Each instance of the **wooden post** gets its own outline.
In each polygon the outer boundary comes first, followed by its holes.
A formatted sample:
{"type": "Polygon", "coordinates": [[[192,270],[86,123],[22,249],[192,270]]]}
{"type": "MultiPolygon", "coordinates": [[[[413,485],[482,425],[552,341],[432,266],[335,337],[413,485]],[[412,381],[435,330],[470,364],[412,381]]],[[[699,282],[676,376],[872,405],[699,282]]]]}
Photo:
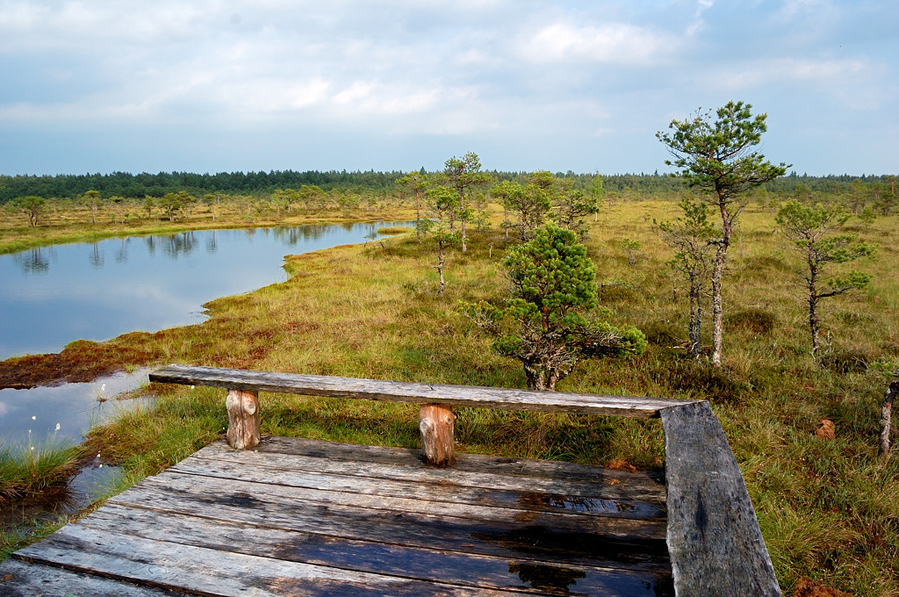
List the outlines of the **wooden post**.
{"type": "Polygon", "coordinates": [[[450,409],[439,405],[423,405],[420,410],[419,419],[419,426],[421,437],[423,454],[425,463],[433,466],[442,467],[450,466],[455,463],[454,448],[454,414],[450,409]]]}
{"type": "Polygon", "coordinates": [[[881,410],[880,431],[880,454],[884,457],[888,456],[891,448],[890,442],[892,410],[894,399],[899,393],[899,380],[891,382],[889,386],[884,399],[881,410]]]}
{"type": "Polygon", "coordinates": [[[259,444],[261,438],[260,431],[260,424],[258,408],[258,392],[229,389],[226,402],[229,419],[229,426],[227,432],[227,441],[231,447],[240,450],[251,448],[259,444]]]}

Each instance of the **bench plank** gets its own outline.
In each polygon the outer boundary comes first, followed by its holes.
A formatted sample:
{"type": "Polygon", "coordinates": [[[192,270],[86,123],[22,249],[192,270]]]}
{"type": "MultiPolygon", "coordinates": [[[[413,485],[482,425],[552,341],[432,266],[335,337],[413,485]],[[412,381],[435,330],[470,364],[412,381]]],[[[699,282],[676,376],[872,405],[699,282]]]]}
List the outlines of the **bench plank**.
{"type": "Polygon", "coordinates": [[[436,404],[453,407],[467,407],[543,411],[648,418],[657,417],[660,410],[684,404],[683,400],[528,391],[515,389],[402,382],[299,374],[276,373],[195,366],[170,365],[149,374],[150,382],[208,386],[247,391],[261,391],[281,393],[426,404],[436,404]]]}

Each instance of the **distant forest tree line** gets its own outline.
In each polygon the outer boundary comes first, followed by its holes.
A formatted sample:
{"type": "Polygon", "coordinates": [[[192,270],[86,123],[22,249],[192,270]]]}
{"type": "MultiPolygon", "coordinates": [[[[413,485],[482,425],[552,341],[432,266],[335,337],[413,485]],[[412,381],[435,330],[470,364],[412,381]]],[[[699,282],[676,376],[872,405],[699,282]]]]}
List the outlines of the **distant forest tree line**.
{"type": "MultiPolygon", "coordinates": [[[[177,172],[152,174],[116,172],[109,174],[56,175],[0,175],[0,205],[25,196],[74,199],[94,190],[104,198],[115,197],[138,199],[182,192],[201,197],[210,193],[256,195],[266,195],[283,189],[314,185],[325,191],[364,192],[378,194],[393,194],[397,189],[396,180],[406,174],[402,172],[348,171],[301,171],[285,171],[200,174],[177,172]]],[[[779,195],[826,194],[849,194],[860,193],[877,197],[896,196],[896,176],[847,175],[811,176],[795,172],[764,184],[765,191],[779,195]]],[[[680,179],[664,174],[579,174],[570,171],[556,173],[556,177],[571,179],[574,189],[589,190],[597,177],[602,181],[602,188],[607,192],[619,193],[658,194],[679,193],[683,188],[680,179]]],[[[495,180],[525,182],[529,173],[492,171],[495,180]]]]}

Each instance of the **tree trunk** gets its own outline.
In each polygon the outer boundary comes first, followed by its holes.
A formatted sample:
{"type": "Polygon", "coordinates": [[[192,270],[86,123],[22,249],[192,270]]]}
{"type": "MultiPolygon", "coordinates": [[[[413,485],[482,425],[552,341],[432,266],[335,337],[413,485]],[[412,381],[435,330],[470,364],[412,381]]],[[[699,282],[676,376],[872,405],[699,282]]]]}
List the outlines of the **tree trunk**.
{"type": "Polygon", "coordinates": [[[424,460],[426,464],[439,467],[451,466],[455,462],[454,449],[454,415],[451,410],[439,405],[423,405],[420,410],[419,419],[419,426],[424,460]]]}
{"type": "Polygon", "coordinates": [[[438,294],[442,296],[444,293],[445,284],[444,275],[444,258],[443,245],[439,243],[438,248],[438,263],[437,268],[439,276],[439,287],[438,294]]]}
{"type": "Polygon", "coordinates": [[[713,343],[712,360],[712,365],[720,368],[723,348],[723,306],[722,285],[727,256],[727,252],[731,240],[733,223],[728,208],[727,200],[719,194],[718,199],[719,210],[722,218],[722,237],[717,246],[716,259],[712,277],[713,327],[712,345],[713,343]]]}
{"type": "Polygon", "coordinates": [[[251,448],[259,444],[261,438],[258,405],[258,393],[253,391],[245,391],[232,389],[228,391],[226,406],[229,417],[229,426],[227,432],[227,441],[231,447],[240,450],[251,448]]]}
{"type": "Polygon", "coordinates": [[[892,408],[895,397],[899,394],[899,381],[893,381],[889,386],[884,399],[881,410],[880,427],[880,455],[886,457],[889,455],[891,447],[890,437],[891,431],[892,408]]]}
{"type": "Polygon", "coordinates": [[[726,252],[719,246],[711,281],[712,285],[713,328],[712,333],[712,364],[717,367],[721,364],[722,351],[723,347],[723,310],[722,283],[724,268],[726,260],[726,252]]]}
{"type": "Polygon", "coordinates": [[[421,236],[421,219],[420,215],[421,211],[421,194],[416,191],[416,233],[417,241],[420,245],[422,241],[421,236]]]}
{"type": "Polygon", "coordinates": [[[466,237],[466,221],[467,219],[465,211],[464,200],[464,194],[461,194],[460,201],[461,230],[460,234],[461,238],[461,250],[463,253],[467,252],[466,237]]]}
{"type": "Polygon", "coordinates": [[[819,321],[817,313],[817,303],[819,299],[817,292],[817,269],[812,259],[812,255],[809,255],[810,274],[808,280],[809,296],[808,301],[809,311],[808,318],[812,342],[812,352],[813,358],[817,357],[820,348],[819,337],[819,321]]]}
{"type": "Polygon", "coordinates": [[[689,292],[690,308],[690,324],[689,329],[690,349],[692,354],[698,359],[701,354],[701,323],[702,319],[701,292],[696,274],[691,272],[690,275],[690,288],[689,292]]]}

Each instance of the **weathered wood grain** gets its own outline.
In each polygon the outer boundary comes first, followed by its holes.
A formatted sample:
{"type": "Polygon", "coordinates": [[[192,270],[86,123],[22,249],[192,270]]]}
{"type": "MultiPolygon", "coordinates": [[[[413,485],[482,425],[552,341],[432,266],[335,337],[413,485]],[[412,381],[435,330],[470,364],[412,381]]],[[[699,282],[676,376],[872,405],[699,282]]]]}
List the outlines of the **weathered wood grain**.
{"type": "Polygon", "coordinates": [[[667,538],[676,593],[680,597],[731,597],[737,595],[780,596],[781,592],[748,494],[738,466],[719,422],[706,401],[663,410],[661,414],[665,432],[668,522],[667,538]]]}
{"type": "Polygon", "coordinates": [[[423,582],[392,576],[353,571],[168,542],[161,545],[158,541],[106,531],[99,532],[77,524],[65,526],[43,542],[16,552],[17,558],[67,567],[71,570],[89,572],[133,582],[205,595],[271,597],[289,595],[320,597],[330,596],[465,597],[479,595],[494,596],[509,595],[504,591],[467,588],[444,583],[423,582]]]}
{"type": "Polygon", "coordinates": [[[592,566],[568,566],[552,565],[525,557],[513,560],[465,553],[444,551],[438,547],[429,549],[345,539],[222,521],[215,521],[169,513],[124,508],[113,504],[78,523],[98,533],[123,534],[161,542],[173,542],[284,560],[426,581],[497,590],[516,590],[529,594],[550,590],[572,595],[656,595],[670,585],[670,572],[663,564],[658,566],[658,575],[642,570],[622,570],[592,566]]]}
{"type": "MultiPolygon", "coordinates": [[[[523,472],[533,463],[508,460],[492,466],[488,457],[470,459],[456,484],[454,473],[424,466],[405,449],[371,448],[354,453],[353,447],[322,443],[280,439],[274,452],[264,452],[265,442],[253,450],[236,451],[219,442],[110,499],[104,507],[14,557],[69,569],[74,574],[91,575],[203,595],[520,595],[672,595],[662,502],[649,505],[649,521],[631,512],[620,517],[600,501],[538,491],[523,472]],[[551,500],[569,500],[563,508],[551,500]],[[342,458],[328,457],[336,450],[342,458]]],[[[566,463],[546,463],[532,481],[549,488],[569,487],[590,495],[589,467],[570,465],[585,478],[564,479],[566,463]]],[[[657,494],[659,483],[636,476],[657,494]]]]}
{"type": "Polygon", "coordinates": [[[145,586],[141,586],[84,573],[75,572],[54,566],[49,566],[12,559],[0,563],[0,594],[4,597],[165,597],[182,596],[186,593],[145,586]]]}
{"type": "MultiPolygon", "coordinates": [[[[610,469],[595,465],[585,465],[568,462],[515,458],[457,452],[455,465],[449,475],[453,477],[460,472],[492,473],[506,475],[515,475],[528,478],[545,478],[559,480],[584,480],[593,483],[615,480],[628,485],[633,484],[648,488],[657,488],[659,497],[664,500],[664,474],[660,471],[639,470],[635,472],[626,470],[610,469]]],[[[407,448],[341,443],[299,438],[267,437],[253,451],[262,453],[322,457],[335,461],[345,460],[396,465],[413,466],[420,461],[420,451],[413,448],[407,448]]],[[[194,455],[204,455],[210,452],[232,452],[224,443],[216,442],[204,448],[194,455]]]]}
{"type": "MultiPolygon", "coordinates": [[[[221,448],[221,444],[206,447],[175,466],[173,471],[189,466],[194,459],[215,460],[249,468],[257,466],[326,474],[335,474],[359,477],[361,487],[367,482],[361,479],[378,479],[435,485],[556,494],[574,497],[594,497],[663,503],[665,498],[664,487],[638,474],[628,477],[631,473],[596,468],[594,479],[534,477],[470,470],[428,468],[415,461],[413,466],[386,464],[361,460],[335,460],[328,458],[276,454],[253,450],[240,452],[221,448]]],[[[252,474],[248,470],[239,474],[252,474]]]]}
{"type": "Polygon", "coordinates": [[[277,463],[273,466],[265,459],[212,459],[193,456],[168,469],[173,472],[323,490],[393,497],[405,497],[428,502],[445,502],[563,513],[582,516],[609,516],[623,518],[665,518],[665,509],[655,492],[647,497],[645,493],[628,493],[621,489],[622,483],[604,486],[584,483],[583,490],[571,495],[558,492],[539,492],[520,479],[521,489],[500,489],[459,485],[450,481],[413,483],[397,480],[389,475],[383,478],[370,475],[364,478],[341,471],[339,465],[334,465],[331,472],[298,469],[277,463]],[[627,499],[622,499],[622,494],[627,494],[627,499]]]}
{"type": "MultiPolygon", "coordinates": [[[[365,525],[380,525],[379,518],[402,522],[405,527],[417,525],[426,531],[444,524],[454,527],[465,527],[479,533],[482,529],[515,530],[524,524],[553,533],[588,533],[621,542],[665,540],[665,521],[656,519],[649,520],[602,517],[586,517],[559,513],[442,502],[430,502],[414,499],[320,490],[190,475],[170,474],[161,479],[153,477],[111,499],[114,503],[152,506],[153,500],[174,511],[185,508],[208,517],[220,517],[224,519],[238,515],[238,511],[245,510],[248,516],[263,516],[268,522],[290,514],[333,535],[344,531],[334,528],[331,521],[314,519],[343,517],[356,527],[353,532],[366,532],[365,525]],[[210,504],[219,509],[221,514],[211,514],[207,508],[210,504]]],[[[392,542],[391,537],[384,535],[377,540],[392,542]]],[[[290,523],[289,528],[296,529],[296,523],[290,523]]]]}
{"type": "Polygon", "coordinates": [[[420,408],[419,419],[419,427],[424,463],[441,468],[453,465],[455,461],[454,438],[454,425],[455,417],[451,409],[436,405],[424,405],[420,408]]]}
{"type": "Polygon", "coordinates": [[[229,389],[226,399],[226,407],[229,419],[229,424],[226,435],[229,445],[233,448],[240,450],[255,447],[261,440],[258,392],[235,389],[229,389]]]}
{"type": "Polygon", "coordinates": [[[226,520],[347,539],[373,541],[386,544],[428,548],[438,544],[445,552],[461,552],[510,558],[519,558],[525,555],[551,563],[566,565],[604,565],[624,568],[641,567],[655,559],[668,559],[664,540],[642,541],[632,539],[617,541],[612,537],[584,532],[540,528],[523,521],[513,523],[397,513],[387,516],[383,511],[316,504],[306,507],[292,499],[271,497],[263,501],[248,494],[232,492],[209,492],[205,495],[177,492],[165,487],[150,487],[142,484],[137,491],[124,492],[112,502],[124,506],[172,512],[214,520],[226,520]]]}
{"type": "Polygon", "coordinates": [[[210,386],[223,388],[282,393],[442,405],[450,407],[469,407],[591,414],[649,418],[658,416],[659,410],[683,404],[682,400],[527,391],[514,389],[415,383],[323,376],[266,372],[179,365],[170,365],[149,374],[151,382],[210,386]]]}

